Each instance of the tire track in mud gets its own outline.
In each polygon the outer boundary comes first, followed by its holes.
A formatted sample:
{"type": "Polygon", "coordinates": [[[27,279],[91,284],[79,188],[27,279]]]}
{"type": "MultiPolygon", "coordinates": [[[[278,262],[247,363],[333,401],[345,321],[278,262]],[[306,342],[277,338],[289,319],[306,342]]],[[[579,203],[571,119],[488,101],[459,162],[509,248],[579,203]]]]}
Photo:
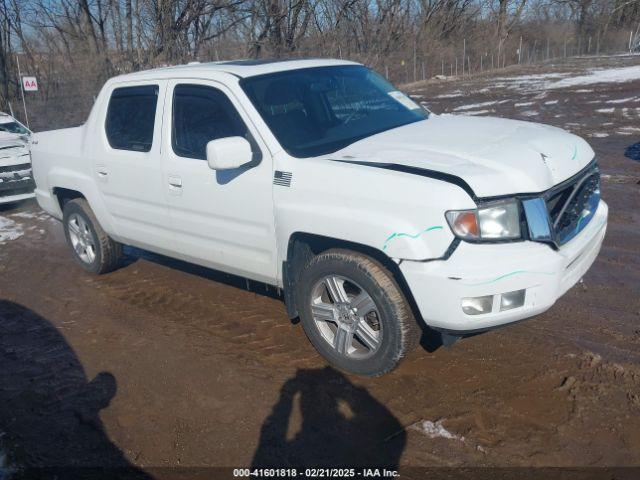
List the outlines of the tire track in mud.
{"type": "MultiPolygon", "coordinates": [[[[289,369],[293,366],[300,368],[316,367],[323,361],[309,344],[300,326],[293,325],[286,315],[283,303],[279,300],[246,291],[214,281],[187,278],[183,284],[174,277],[182,273],[158,271],[161,267],[145,264],[140,272],[131,271],[131,266],[108,275],[97,277],[86,277],[86,283],[110,299],[115,299],[128,307],[139,309],[163,322],[170,322],[171,327],[163,329],[169,336],[177,328],[191,330],[199,335],[188,334],[190,346],[196,346],[200,334],[221,339],[225,353],[265,363],[272,367],[289,369]],[[188,287],[195,283],[195,288],[190,291],[188,287]]],[[[205,339],[201,346],[210,348],[211,344],[205,339]]]]}

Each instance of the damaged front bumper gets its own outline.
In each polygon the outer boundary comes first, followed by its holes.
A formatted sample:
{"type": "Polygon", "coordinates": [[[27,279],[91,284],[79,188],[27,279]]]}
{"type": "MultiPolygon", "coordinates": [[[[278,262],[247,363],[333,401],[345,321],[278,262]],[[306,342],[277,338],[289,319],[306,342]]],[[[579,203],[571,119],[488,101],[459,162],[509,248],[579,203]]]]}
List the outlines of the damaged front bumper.
{"type": "MultiPolygon", "coordinates": [[[[595,215],[578,235],[559,249],[555,249],[548,245],[531,241],[497,244],[475,244],[462,242],[448,260],[424,262],[404,261],[400,267],[425,323],[432,328],[454,335],[458,335],[490,329],[527,318],[546,311],[570,288],[581,279],[597,257],[606,231],[608,206],[601,200],[595,215]],[[478,299],[477,304],[482,306],[472,314],[466,313],[463,307],[471,299],[478,299]]],[[[474,310],[466,308],[467,312],[474,310]]]]}

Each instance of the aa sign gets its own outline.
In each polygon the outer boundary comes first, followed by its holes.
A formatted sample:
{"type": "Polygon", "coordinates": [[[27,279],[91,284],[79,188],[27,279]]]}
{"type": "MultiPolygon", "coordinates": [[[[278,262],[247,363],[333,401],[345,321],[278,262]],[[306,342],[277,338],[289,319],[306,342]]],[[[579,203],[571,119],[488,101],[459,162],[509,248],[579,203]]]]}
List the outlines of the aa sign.
{"type": "Polygon", "coordinates": [[[22,82],[24,91],[38,91],[38,86],[36,77],[30,77],[24,76],[26,77],[22,77],[22,82]]]}

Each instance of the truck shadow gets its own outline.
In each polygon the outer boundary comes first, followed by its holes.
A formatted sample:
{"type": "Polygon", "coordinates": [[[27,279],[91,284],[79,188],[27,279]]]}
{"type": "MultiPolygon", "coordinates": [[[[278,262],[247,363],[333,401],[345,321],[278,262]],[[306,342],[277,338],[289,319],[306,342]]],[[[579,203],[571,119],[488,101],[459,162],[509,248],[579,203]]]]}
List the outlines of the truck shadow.
{"type": "Polygon", "coordinates": [[[140,259],[142,259],[209,280],[217,282],[274,299],[284,300],[282,296],[275,287],[259,282],[217,270],[201,266],[144,250],[135,247],[125,246],[124,252],[126,257],[124,264],[126,266],[134,263],[140,259]]]}
{"type": "Polygon", "coordinates": [[[102,372],[89,382],[78,358],[69,344],[51,323],[29,309],[10,301],[0,300],[0,419],[0,457],[4,456],[9,467],[0,465],[0,478],[20,479],[35,478],[100,478],[151,479],[148,475],[129,463],[122,452],[109,440],[99,417],[99,411],[107,407],[117,392],[116,378],[108,372],[102,372]]]}
{"type": "MultiPolygon", "coordinates": [[[[126,246],[124,251],[126,256],[125,265],[130,265],[141,259],[146,260],[173,269],[194,275],[266,297],[284,302],[284,298],[281,291],[270,285],[213,269],[197,265],[144,250],[134,247],[126,246]]],[[[422,334],[420,344],[427,352],[433,352],[443,346],[442,337],[440,333],[427,327],[419,318],[419,311],[415,302],[409,300],[410,306],[422,329],[422,334]]],[[[295,324],[299,323],[299,319],[295,318],[290,321],[295,324]]],[[[399,283],[402,283],[398,278],[399,283]]]]}
{"type": "Polygon", "coordinates": [[[640,142],[630,145],[625,149],[625,154],[624,152],[625,157],[631,160],[635,161],[640,162],[640,142]]]}
{"type": "Polygon", "coordinates": [[[318,369],[298,370],[295,376],[286,382],[281,389],[279,398],[262,426],[258,445],[252,461],[252,468],[325,467],[357,467],[398,469],[399,461],[406,444],[406,433],[404,428],[388,409],[369,394],[365,388],[353,384],[342,374],[330,367],[318,369]]]}

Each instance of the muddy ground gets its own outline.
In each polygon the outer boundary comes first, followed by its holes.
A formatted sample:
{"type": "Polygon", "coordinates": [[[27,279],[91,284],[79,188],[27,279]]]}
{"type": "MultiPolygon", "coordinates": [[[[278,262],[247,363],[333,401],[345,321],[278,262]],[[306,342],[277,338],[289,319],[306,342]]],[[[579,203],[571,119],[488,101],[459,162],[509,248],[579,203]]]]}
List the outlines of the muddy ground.
{"type": "Polygon", "coordinates": [[[276,292],[255,283],[129,249],[128,266],[101,278],[87,275],[75,265],[66,246],[60,224],[41,213],[34,201],[1,209],[0,216],[0,344],[0,444],[10,458],[24,465],[103,465],[128,467],[141,476],[161,478],[174,470],[157,467],[279,465],[398,465],[402,468],[420,466],[640,466],[640,78],[634,81],[548,89],[538,79],[513,80],[514,76],[552,73],[551,80],[592,67],[640,65],[638,56],[575,60],[564,64],[513,69],[489,77],[429,82],[408,89],[437,112],[488,114],[550,123],[587,137],[597,152],[603,174],[603,196],[610,206],[610,222],[602,252],[582,283],[573,288],[547,313],[508,328],[468,338],[447,349],[428,339],[393,372],[376,380],[347,376],[330,369],[307,341],[300,325],[290,322],[276,292]]]}

